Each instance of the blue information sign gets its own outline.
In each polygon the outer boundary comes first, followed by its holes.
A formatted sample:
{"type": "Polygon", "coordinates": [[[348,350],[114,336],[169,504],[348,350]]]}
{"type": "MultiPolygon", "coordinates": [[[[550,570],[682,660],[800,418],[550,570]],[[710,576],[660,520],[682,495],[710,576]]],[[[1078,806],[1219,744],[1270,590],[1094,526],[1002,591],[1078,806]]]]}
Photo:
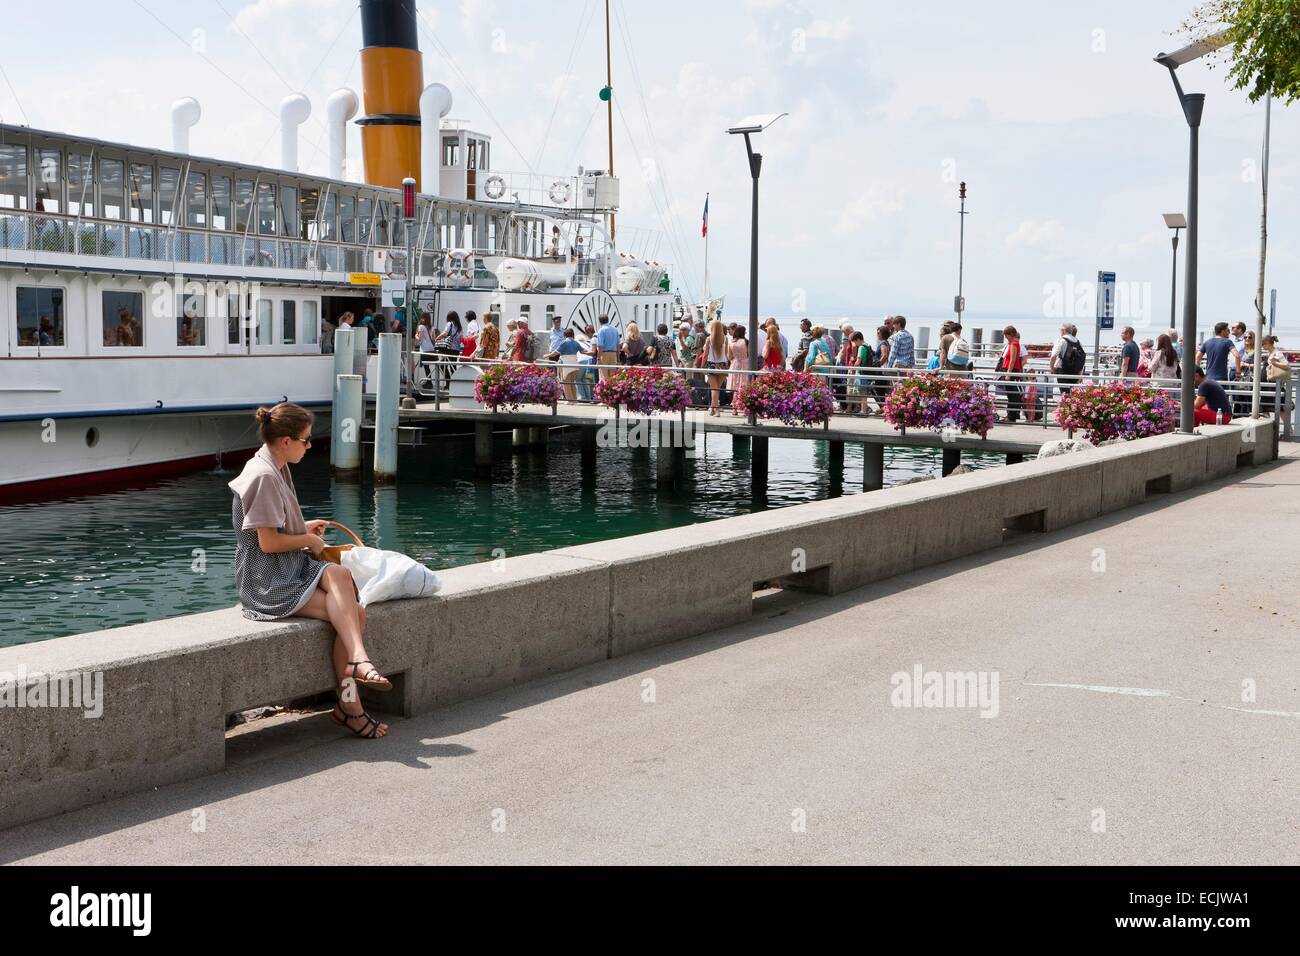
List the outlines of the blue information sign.
{"type": "Polygon", "coordinates": [[[1110,330],[1114,329],[1115,309],[1115,272],[1098,271],[1096,308],[1097,328],[1103,330],[1110,330]]]}

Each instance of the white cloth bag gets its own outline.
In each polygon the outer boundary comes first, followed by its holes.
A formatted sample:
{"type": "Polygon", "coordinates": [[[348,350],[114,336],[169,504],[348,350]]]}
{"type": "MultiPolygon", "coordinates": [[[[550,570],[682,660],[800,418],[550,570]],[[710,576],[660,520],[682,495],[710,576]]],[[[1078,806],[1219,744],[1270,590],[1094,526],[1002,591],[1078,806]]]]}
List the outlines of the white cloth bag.
{"type": "Polygon", "coordinates": [[[389,600],[432,596],[440,587],[440,581],[434,572],[405,555],[396,552],[361,546],[343,552],[340,557],[341,564],[351,572],[359,591],[359,602],[363,607],[389,600]]]}

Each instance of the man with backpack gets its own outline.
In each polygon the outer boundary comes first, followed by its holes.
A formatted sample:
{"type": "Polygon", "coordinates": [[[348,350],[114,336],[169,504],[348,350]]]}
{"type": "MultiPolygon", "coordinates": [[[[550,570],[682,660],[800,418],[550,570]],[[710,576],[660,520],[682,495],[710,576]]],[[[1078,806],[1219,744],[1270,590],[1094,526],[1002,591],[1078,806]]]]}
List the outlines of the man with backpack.
{"type": "Polygon", "coordinates": [[[1058,379],[1057,386],[1062,396],[1068,394],[1072,388],[1079,383],[1076,377],[1081,375],[1086,367],[1087,357],[1086,352],[1077,337],[1077,327],[1070,323],[1063,323],[1061,327],[1061,337],[1056,344],[1051,355],[1050,364],[1050,371],[1062,377],[1058,379]]]}
{"type": "Polygon", "coordinates": [[[969,343],[965,340],[961,323],[952,320],[949,327],[949,333],[941,338],[941,342],[947,341],[947,345],[941,365],[942,369],[962,375],[972,373],[973,367],[969,343]]]}
{"type": "Polygon", "coordinates": [[[515,362],[535,362],[535,347],[533,335],[529,327],[526,319],[521,317],[517,322],[517,329],[512,358],[515,362]]]}

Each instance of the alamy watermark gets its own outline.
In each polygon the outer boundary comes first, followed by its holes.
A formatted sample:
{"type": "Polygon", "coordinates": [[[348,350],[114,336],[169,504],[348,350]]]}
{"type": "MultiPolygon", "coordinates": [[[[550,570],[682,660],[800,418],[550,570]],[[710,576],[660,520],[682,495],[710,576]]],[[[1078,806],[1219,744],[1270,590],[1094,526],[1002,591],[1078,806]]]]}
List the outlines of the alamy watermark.
{"type": "Polygon", "coordinates": [[[694,459],[702,455],[703,442],[697,442],[697,433],[701,430],[699,424],[690,419],[615,416],[611,413],[602,415],[596,439],[598,447],[651,448],[684,448],[686,457],[694,459]]]}
{"type": "Polygon", "coordinates": [[[25,665],[20,665],[16,672],[0,671],[0,707],[15,708],[46,708],[65,707],[83,710],[83,716],[88,719],[99,718],[103,713],[103,671],[76,672],[53,675],[40,673],[29,676],[25,665]]]}
{"type": "Polygon", "coordinates": [[[999,672],[925,671],[922,664],[916,663],[911,671],[896,672],[891,677],[891,705],[897,708],[977,708],[982,718],[996,718],[999,712],[999,672]]]}

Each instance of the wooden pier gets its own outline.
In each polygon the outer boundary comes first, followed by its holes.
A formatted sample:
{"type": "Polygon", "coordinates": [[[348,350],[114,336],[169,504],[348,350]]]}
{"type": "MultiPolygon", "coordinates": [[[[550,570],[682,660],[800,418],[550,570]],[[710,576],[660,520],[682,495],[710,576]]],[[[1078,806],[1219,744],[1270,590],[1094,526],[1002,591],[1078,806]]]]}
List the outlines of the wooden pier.
{"type": "Polygon", "coordinates": [[[861,444],[864,454],[863,490],[883,488],[885,446],[942,449],[945,476],[960,465],[963,451],[1004,454],[1009,465],[1037,453],[1043,442],[1067,437],[1061,428],[1039,424],[998,424],[984,437],[920,430],[899,431],[879,417],[833,416],[826,426],[799,427],[769,421],[753,425],[724,409],[720,416],[710,416],[705,409],[693,409],[684,413],[641,416],[621,412],[617,417],[606,406],[560,402],[553,408],[531,405],[514,412],[494,412],[485,408],[454,408],[423,403],[412,409],[402,409],[400,421],[404,428],[430,423],[463,422],[466,432],[475,434],[475,462],[480,475],[490,474],[494,453],[493,433],[511,430],[513,447],[545,447],[551,428],[577,429],[582,435],[583,473],[594,473],[601,429],[616,430],[616,435],[635,434],[639,426],[648,436],[669,433],[679,437],[658,448],[656,469],[660,485],[676,482],[693,442],[709,434],[725,434],[750,446],[754,482],[761,485],[767,481],[768,443],[773,438],[829,442],[831,464],[843,464],[845,443],[861,444]]]}

